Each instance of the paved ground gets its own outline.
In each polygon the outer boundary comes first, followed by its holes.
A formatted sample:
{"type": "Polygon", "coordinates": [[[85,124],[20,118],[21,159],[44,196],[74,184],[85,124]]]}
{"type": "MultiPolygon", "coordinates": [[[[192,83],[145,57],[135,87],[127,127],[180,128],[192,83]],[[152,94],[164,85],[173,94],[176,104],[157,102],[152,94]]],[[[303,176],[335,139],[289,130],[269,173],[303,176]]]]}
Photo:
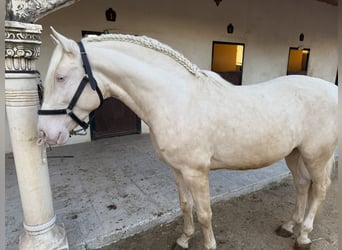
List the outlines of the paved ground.
{"type": "MultiPolygon", "coordinates": [[[[295,191],[292,182],[290,177],[279,183],[271,185],[259,191],[225,201],[216,202],[213,206],[213,225],[214,231],[217,241],[217,250],[292,250],[295,242],[295,237],[285,238],[279,237],[274,232],[275,227],[276,228],[290,217],[295,203],[295,191]]],[[[338,188],[338,180],[334,179],[330,188],[326,199],[317,214],[313,232],[310,235],[313,242],[311,246],[311,250],[338,250],[338,224],[336,218],[338,218],[337,196],[338,188]]],[[[183,223],[180,217],[173,222],[158,226],[152,229],[120,241],[110,246],[105,247],[100,250],[136,250],[140,249],[149,250],[172,250],[181,248],[174,248],[174,243],[181,233],[183,223]]],[[[189,250],[197,250],[202,249],[203,241],[202,233],[200,229],[200,225],[196,222],[196,229],[194,237],[190,241],[189,250]]]]}
{"type": "MultiPolygon", "coordinates": [[[[134,135],[100,140],[82,144],[54,148],[48,155],[50,175],[53,194],[54,206],[58,223],[63,223],[67,231],[70,249],[94,249],[99,248],[160,224],[170,222],[180,215],[177,192],[170,169],[158,160],[152,148],[148,135],[134,135]]],[[[270,167],[259,170],[241,171],[220,170],[212,172],[210,176],[212,198],[213,202],[224,200],[261,189],[271,182],[282,181],[289,173],[282,160],[270,167]]],[[[17,249],[19,235],[23,231],[22,223],[23,219],[13,159],[9,154],[6,158],[6,222],[7,250],[17,249]]]]}

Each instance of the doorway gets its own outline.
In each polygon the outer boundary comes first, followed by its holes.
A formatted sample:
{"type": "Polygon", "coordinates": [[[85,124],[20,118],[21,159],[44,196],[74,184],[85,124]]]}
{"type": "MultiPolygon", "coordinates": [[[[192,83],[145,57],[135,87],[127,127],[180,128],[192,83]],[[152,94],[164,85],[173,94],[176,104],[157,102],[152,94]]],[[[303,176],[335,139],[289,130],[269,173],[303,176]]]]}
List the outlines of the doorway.
{"type": "Polygon", "coordinates": [[[94,118],[90,124],[91,128],[91,138],[94,139],[106,138],[110,137],[117,136],[132,134],[136,134],[141,132],[141,122],[138,116],[132,111],[123,103],[117,99],[112,97],[105,100],[100,108],[94,111],[94,118]]]}
{"type": "Polygon", "coordinates": [[[244,58],[244,44],[240,43],[234,43],[213,41],[212,48],[212,61],[211,70],[219,74],[223,78],[231,83],[235,85],[241,85],[242,83],[243,64],[244,58]]]}
{"type": "Polygon", "coordinates": [[[305,48],[305,49],[298,47],[300,48],[291,47],[289,50],[288,64],[287,69],[287,75],[295,75],[293,74],[302,75],[307,75],[310,52],[310,49],[305,48]]]}

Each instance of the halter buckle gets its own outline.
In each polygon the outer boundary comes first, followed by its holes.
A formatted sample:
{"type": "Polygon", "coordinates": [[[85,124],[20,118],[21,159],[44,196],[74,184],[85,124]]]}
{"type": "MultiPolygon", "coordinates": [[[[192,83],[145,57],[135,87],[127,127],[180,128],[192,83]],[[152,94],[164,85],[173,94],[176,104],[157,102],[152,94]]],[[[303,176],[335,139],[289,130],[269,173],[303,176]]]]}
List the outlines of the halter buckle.
{"type": "Polygon", "coordinates": [[[70,131],[69,136],[70,137],[73,135],[78,135],[83,136],[87,135],[87,131],[82,128],[80,129],[70,131]]]}

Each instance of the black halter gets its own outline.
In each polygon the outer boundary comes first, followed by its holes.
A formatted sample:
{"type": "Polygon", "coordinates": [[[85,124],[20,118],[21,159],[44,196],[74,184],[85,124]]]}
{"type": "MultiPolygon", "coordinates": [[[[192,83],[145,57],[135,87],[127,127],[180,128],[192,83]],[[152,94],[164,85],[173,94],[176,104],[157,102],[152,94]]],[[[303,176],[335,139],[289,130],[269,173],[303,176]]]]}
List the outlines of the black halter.
{"type": "MultiPolygon", "coordinates": [[[[70,102],[70,103],[66,109],[44,110],[38,110],[38,115],[68,115],[80,126],[81,126],[84,131],[88,128],[90,123],[93,118],[92,114],[87,123],[78,118],[78,116],[72,111],[79,98],[83,91],[87,83],[89,82],[92,89],[97,92],[98,96],[100,100],[99,108],[103,102],[103,96],[100,89],[98,87],[97,82],[93,76],[92,72],[87,55],[82,42],[77,43],[79,46],[84,68],[85,70],[85,75],[81,81],[79,86],[70,102]]],[[[70,134],[85,134],[83,133],[79,133],[79,130],[73,132],[70,134]]]]}

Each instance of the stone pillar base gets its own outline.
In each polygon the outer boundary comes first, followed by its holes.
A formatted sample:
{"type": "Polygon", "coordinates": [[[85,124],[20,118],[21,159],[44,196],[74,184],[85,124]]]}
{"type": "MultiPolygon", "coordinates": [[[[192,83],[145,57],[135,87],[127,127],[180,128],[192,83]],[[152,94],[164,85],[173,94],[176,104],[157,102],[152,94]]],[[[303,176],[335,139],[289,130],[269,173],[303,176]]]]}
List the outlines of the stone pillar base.
{"type": "Polygon", "coordinates": [[[45,229],[41,231],[37,231],[31,232],[27,230],[20,236],[19,241],[19,250],[25,250],[29,249],[36,250],[69,250],[67,237],[65,231],[63,223],[58,225],[54,224],[49,228],[45,229]]]}

